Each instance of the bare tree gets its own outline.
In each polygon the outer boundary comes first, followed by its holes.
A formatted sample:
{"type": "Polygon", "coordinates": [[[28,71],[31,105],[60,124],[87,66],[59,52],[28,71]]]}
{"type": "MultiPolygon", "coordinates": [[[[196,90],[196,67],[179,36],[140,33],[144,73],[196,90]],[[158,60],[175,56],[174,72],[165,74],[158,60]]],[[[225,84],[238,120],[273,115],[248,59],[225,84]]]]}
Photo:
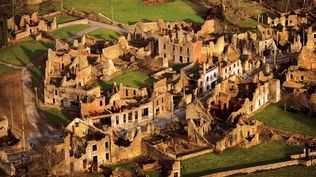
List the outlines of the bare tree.
{"type": "Polygon", "coordinates": [[[224,12],[226,18],[231,19],[232,23],[236,24],[238,20],[245,20],[255,15],[256,13],[256,11],[254,9],[253,4],[245,0],[226,0],[224,2],[226,9],[224,12]]]}
{"type": "Polygon", "coordinates": [[[282,100],[281,101],[283,104],[284,111],[287,111],[287,108],[289,100],[291,96],[292,95],[284,91],[282,93],[282,100]]]}
{"type": "Polygon", "coordinates": [[[312,102],[311,102],[307,93],[301,93],[297,95],[298,100],[302,108],[308,110],[310,114],[312,111],[312,102]]]}
{"type": "Polygon", "coordinates": [[[287,0],[285,12],[288,12],[290,1],[291,0],[287,0]]]}
{"type": "Polygon", "coordinates": [[[25,0],[11,0],[11,7],[12,11],[12,15],[15,19],[16,16],[23,15],[24,12],[25,14],[26,9],[26,5],[25,0]]]}

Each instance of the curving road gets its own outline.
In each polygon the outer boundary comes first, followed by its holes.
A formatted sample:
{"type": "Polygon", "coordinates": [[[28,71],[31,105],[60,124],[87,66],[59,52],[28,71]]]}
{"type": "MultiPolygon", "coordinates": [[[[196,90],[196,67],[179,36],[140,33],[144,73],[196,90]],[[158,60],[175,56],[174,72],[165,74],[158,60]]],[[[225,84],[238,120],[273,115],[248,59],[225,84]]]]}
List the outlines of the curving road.
{"type": "Polygon", "coordinates": [[[88,33],[92,32],[98,29],[107,29],[115,31],[119,33],[125,34],[129,33],[133,33],[135,31],[125,29],[117,26],[103,23],[90,20],[89,21],[89,27],[83,30],[78,32],[73,36],[69,39],[66,41],[70,41],[76,39],[76,38],[88,33]]]}

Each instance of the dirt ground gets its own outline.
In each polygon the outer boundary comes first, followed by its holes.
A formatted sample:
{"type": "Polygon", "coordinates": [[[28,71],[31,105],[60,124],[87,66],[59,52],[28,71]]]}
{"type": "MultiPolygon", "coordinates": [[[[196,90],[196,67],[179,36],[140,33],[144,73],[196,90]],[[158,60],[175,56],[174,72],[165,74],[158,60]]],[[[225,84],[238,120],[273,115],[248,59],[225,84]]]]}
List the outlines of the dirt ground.
{"type": "Polygon", "coordinates": [[[13,122],[13,128],[22,135],[22,114],[23,114],[25,122],[25,134],[27,138],[32,130],[34,130],[34,128],[27,120],[23,105],[24,105],[23,100],[22,82],[21,79],[21,71],[17,71],[13,73],[0,75],[0,114],[1,114],[5,116],[9,119],[10,126],[11,124],[10,101],[10,99],[12,104],[13,122]]]}

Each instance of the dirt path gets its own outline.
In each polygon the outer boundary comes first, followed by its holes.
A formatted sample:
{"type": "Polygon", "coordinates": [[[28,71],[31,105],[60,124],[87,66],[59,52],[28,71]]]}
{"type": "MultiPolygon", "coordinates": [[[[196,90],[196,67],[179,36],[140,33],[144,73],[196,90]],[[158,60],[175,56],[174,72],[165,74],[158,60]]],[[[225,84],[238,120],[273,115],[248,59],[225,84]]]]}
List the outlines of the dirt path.
{"type": "Polygon", "coordinates": [[[14,65],[9,63],[7,63],[0,61],[1,66],[2,65],[16,69],[23,69],[23,67],[14,65]]]}

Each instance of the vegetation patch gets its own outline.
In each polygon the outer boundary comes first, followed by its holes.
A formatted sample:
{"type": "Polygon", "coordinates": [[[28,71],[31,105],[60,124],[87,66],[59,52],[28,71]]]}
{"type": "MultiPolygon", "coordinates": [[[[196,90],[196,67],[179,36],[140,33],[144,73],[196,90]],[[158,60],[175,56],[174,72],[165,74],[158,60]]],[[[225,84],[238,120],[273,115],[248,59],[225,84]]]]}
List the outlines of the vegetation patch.
{"type": "Polygon", "coordinates": [[[52,35],[60,39],[68,39],[77,35],[75,34],[77,33],[87,28],[88,28],[89,25],[81,24],[78,25],[75,25],[62,28],[57,30],[53,32],[52,31],[52,35]]]}
{"type": "Polygon", "coordinates": [[[45,19],[49,21],[53,21],[53,18],[56,17],[57,23],[58,24],[64,23],[76,20],[78,20],[78,18],[76,17],[70,16],[66,14],[59,14],[59,15],[47,17],[45,19]]]}
{"type": "Polygon", "coordinates": [[[114,82],[116,82],[117,86],[119,86],[121,82],[123,85],[124,86],[136,88],[139,88],[147,86],[149,87],[149,86],[153,85],[153,84],[155,80],[152,78],[141,72],[137,71],[127,71],[125,72],[119,76],[109,81],[99,81],[99,85],[104,89],[106,90],[110,90],[111,89],[114,82]]]}
{"type": "Polygon", "coordinates": [[[189,64],[183,63],[171,63],[169,64],[172,69],[178,73],[180,73],[180,70],[184,67],[188,65],[189,64]]]}
{"type": "Polygon", "coordinates": [[[8,67],[4,65],[1,65],[0,63],[0,75],[3,74],[7,73],[11,73],[15,71],[16,71],[16,69],[9,67],[8,67]]]}
{"type": "Polygon", "coordinates": [[[38,108],[38,110],[41,116],[46,119],[48,123],[54,126],[57,126],[63,124],[65,125],[69,123],[70,121],[70,119],[63,113],[59,110],[54,108],[38,108]]]}
{"type": "Polygon", "coordinates": [[[250,148],[246,149],[233,149],[222,152],[224,153],[218,154],[212,153],[186,160],[181,162],[181,172],[183,176],[199,176],[217,172],[236,169],[277,162],[288,160],[290,155],[296,153],[301,152],[301,148],[295,147],[288,145],[284,142],[280,141],[273,141],[269,142],[266,142],[250,148]]]}
{"type": "Polygon", "coordinates": [[[300,112],[294,113],[295,112],[285,111],[283,108],[282,104],[272,104],[260,112],[254,115],[253,118],[259,120],[272,127],[280,129],[294,132],[308,135],[316,137],[316,118],[313,118],[300,112]]]}
{"type": "Polygon", "coordinates": [[[89,33],[89,36],[95,37],[95,38],[108,40],[112,41],[116,41],[122,34],[112,30],[108,29],[107,29],[102,28],[98,29],[89,33]]]}
{"type": "MultiPolygon", "coordinates": [[[[199,23],[203,23],[203,19],[202,17],[205,13],[207,9],[203,5],[198,2],[193,2],[189,0],[177,0],[161,4],[151,5],[146,4],[141,0],[114,0],[113,3],[113,17],[115,21],[126,23],[135,23],[140,21],[144,22],[155,21],[160,18],[161,18],[167,21],[182,21],[199,23]]],[[[70,9],[72,7],[79,10],[87,12],[99,12],[106,16],[110,18],[112,17],[112,10],[111,6],[112,0],[68,0],[64,2],[64,8],[70,9]]],[[[60,3],[56,1],[55,5],[57,8],[60,7],[60,3]]]]}
{"type": "Polygon", "coordinates": [[[288,167],[275,170],[260,172],[249,174],[245,174],[234,176],[237,177],[315,177],[316,175],[316,166],[305,167],[301,166],[294,166],[292,167],[288,167]]]}
{"type": "Polygon", "coordinates": [[[33,40],[28,40],[30,41],[25,41],[19,42],[11,46],[6,48],[0,49],[0,61],[7,63],[8,63],[19,66],[25,66],[40,55],[41,54],[47,52],[47,49],[53,47],[52,43],[48,43],[40,42],[33,40]]]}

